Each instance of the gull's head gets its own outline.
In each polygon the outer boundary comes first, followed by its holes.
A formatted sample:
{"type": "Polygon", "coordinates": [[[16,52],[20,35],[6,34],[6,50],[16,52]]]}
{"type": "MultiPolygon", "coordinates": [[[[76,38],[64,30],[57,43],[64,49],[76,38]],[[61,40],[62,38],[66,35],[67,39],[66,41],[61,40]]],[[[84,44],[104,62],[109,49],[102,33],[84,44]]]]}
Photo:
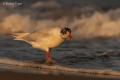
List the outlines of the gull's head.
{"type": "Polygon", "coordinates": [[[61,36],[63,39],[70,40],[72,39],[71,30],[70,28],[66,27],[62,29],[61,30],[61,36]]]}

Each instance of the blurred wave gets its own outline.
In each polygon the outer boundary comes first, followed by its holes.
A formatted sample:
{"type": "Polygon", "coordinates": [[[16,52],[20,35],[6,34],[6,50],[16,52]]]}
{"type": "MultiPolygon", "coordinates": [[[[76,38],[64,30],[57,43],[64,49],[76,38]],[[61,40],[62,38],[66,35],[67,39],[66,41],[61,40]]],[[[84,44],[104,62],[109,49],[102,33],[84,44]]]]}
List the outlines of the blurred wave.
{"type": "Polygon", "coordinates": [[[73,37],[75,39],[87,38],[102,37],[108,38],[111,37],[119,37],[120,35],[119,27],[120,23],[120,15],[119,17],[120,12],[119,5],[120,7],[119,0],[107,0],[103,1],[99,0],[75,0],[34,0],[27,0],[19,1],[21,0],[16,0],[16,2],[20,2],[24,4],[23,5],[19,7],[20,6],[13,8],[7,7],[7,5],[3,5],[3,2],[9,2],[14,3],[14,1],[9,1],[3,0],[1,1],[0,2],[1,6],[0,7],[0,29],[1,27],[0,33],[11,34],[11,33],[22,32],[28,32],[39,31],[45,28],[59,27],[70,26],[71,29],[72,27],[73,37]]]}
{"type": "Polygon", "coordinates": [[[6,34],[21,32],[29,32],[38,31],[49,28],[60,27],[70,26],[70,27],[72,30],[73,35],[74,39],[88,38],[101,37],[107,37],[105,38],[114,37],[120,37],[120,33],[119,29],[120,23],[120,19],[119,12],[120,14],[120,9],[114,9],[116,10],[111,10],[107,12],[103,12],[99,11],[94,12],[91,16],[87,16],[83,14],[79,17],[74,17],[71,19],[70,19],[67,17],[63,17],[56,20],[52,19],[36,19],[32,18],[32,16],[28,14],[24,15],[20,14],[11,14],[5,17],[1,20],[0,25],[1,28],[0,33],[8,33],[6,34]]]}

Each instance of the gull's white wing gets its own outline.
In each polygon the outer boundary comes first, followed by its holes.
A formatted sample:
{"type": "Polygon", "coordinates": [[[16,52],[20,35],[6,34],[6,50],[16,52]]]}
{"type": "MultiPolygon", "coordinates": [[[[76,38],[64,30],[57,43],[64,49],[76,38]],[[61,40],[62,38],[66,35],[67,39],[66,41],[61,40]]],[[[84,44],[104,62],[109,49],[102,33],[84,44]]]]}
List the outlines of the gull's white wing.
{"type": "Polygon", "coordinates": [[[13,33],[12,36],[14,36],[15,40],[19,40],[28,41],[34,41],[34,42],[43,40],[47,40],[51,38],[55,38],[53,37],[59,35],[60,31],[60,28],[46,28],[48,29],[44,29],[37,31],[35,31],[31,33],[13,33]]]}

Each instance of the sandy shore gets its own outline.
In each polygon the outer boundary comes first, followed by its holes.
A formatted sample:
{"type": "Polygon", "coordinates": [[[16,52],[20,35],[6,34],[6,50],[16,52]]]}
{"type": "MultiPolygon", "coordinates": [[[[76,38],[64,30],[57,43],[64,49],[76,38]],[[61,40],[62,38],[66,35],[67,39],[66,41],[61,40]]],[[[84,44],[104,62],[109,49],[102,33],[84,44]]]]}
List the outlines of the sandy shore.
{"type": "Polygon", "coordinates": [[[83,75],[79,76],[75,75],[61,75],[63,74],[59,75],[49,75],[51,74],[47,75],[39,74],[25,73],[18,72],[8,71],[2,71],[4,70],[0,71],[0,80],[120,80],[120,79],[110,78],[102,78],[93,76],[83,75]]]}

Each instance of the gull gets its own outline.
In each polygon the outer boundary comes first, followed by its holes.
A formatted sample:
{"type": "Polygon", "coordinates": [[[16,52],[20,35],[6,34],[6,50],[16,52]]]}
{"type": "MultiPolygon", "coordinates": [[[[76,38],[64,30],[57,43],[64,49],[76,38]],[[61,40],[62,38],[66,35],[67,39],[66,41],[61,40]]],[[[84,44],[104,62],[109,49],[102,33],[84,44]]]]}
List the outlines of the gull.
{"type": "Polygon", "coordinates": [[[54,63],[54,59],[53,61],[50,51],[51,48],[53,48],[57,47],[61,44],[66,40],[70,40],[72,39],[71,30],[70,28],[66,27],[62,28],[56,27],[57,28],[52,28],[44,29],[39,31],[35,31],[31,33],[17,33],[13,34],[15,40],[19,40],[24,41],[32,45],[33,48],[36,48],[41,50],[44,51],[45,61],[45,63],[49,64],[53,64],[54,63]]]}

